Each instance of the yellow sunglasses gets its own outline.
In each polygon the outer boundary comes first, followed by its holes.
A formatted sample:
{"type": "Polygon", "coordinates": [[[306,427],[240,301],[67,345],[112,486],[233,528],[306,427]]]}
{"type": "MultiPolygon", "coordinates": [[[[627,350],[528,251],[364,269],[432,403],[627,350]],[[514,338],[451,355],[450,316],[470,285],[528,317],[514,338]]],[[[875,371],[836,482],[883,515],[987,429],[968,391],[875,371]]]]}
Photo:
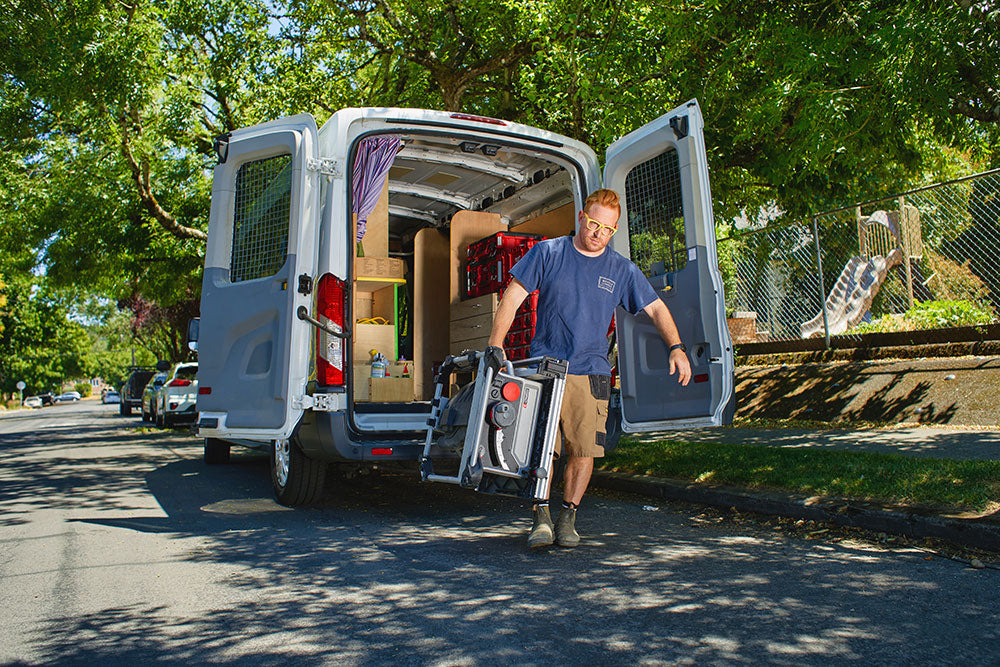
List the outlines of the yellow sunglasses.
{"type": "Polygon", "coordinates": [[[591,231],[598,231],[603,235],[613,235],[617,230],[617,225],[607,225],[590,217],[584,212],[584,216],[586,220],[588,229],[591,231]]]}

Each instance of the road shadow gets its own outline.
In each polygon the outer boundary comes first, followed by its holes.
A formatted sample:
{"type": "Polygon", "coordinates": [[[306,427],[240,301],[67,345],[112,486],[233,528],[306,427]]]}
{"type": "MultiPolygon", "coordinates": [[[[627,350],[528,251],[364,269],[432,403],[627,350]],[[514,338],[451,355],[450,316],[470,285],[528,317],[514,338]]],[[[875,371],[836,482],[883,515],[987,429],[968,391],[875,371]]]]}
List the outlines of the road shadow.
{"type": "Polygon", "coordinates": [[[693,522],[699,510],[681,506],[643,509],[644,501],[593,496],[581,512],[580,528],[586,537],[583,547],[529,552],[522,541],[529,525],[525,503],[416,481],[411,474],[385,474],[355,479],[331,478],[321,505],[289,511],[271,501],[265,456],[238,452],[230,466],[205,466],[197,444],[175,446],[184,457],[148,469],[142,480],[164,515],[107,518],[88,512],[85,504],[73,521],[197,540],[200,546],[175,557],[191,564],[224,565],[226,574],[207,588],[224,587],[227,600],[193,617],[156,603],[107,607],[93,613],[55,617],[34,633],[42,661],[110,663],[165,662],[340,664],[629,664],[666,661],[812,663],[866,659],[892,661],[914,650],[928,661],[962,659],[924,632],[928,624],[961,616],[977,639],[964,657],[982,660],[982,648],[999,639],[994,584],[963,584],[958,572],[945,574],[950,591],[928,574],[935,565],[911,555],[882,555],[863,545],[806,542],[773,534],[693,522]],[[954,595],[962,596],[960,610],[951,604],[954,595]]]}

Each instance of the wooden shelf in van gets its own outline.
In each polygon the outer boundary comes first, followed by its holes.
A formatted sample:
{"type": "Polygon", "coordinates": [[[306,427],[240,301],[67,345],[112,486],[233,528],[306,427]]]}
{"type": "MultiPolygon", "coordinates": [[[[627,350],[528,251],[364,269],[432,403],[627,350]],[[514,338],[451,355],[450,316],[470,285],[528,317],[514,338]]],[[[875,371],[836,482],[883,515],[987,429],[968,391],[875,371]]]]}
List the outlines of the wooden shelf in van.
{"type": "Polygon", "coordinates": [[[402,284],[406,283],[405,278],[392,278],[378,277],[360,276],[354,280],[357,292],[374,292],[391,285],[402,284]]]}

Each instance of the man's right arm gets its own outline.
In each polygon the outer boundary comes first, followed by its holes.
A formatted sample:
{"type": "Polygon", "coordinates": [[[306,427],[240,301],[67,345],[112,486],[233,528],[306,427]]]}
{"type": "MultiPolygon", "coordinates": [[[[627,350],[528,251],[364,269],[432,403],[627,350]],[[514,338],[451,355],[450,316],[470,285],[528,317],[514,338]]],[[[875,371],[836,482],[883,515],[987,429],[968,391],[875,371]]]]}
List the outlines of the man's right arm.
{"type": "Polygon", "coordinates": [[[489,340],[489,345],[501,348],[519,307],[527,296],[528,292],[522,283],[513,277],[506,289],[495,314],[489,340]]]}

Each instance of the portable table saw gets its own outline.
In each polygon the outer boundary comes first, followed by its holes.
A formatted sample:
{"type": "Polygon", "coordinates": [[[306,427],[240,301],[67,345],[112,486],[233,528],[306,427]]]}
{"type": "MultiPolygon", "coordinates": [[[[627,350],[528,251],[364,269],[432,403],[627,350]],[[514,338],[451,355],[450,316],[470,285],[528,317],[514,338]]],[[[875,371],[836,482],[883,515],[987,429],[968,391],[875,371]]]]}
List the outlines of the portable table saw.
{"type": "Polygon", "coordinates": [[[420,468],[422,481],[452,483],[484,493],[506,495],[535,500],[547,499],[552,478],[554,453],[559,432],[559,418],[569,362],[547,357],[538,357],[515,362],[503,361],[498,350],[488,348],[486,352],[473,351],[457,357],[448,356],[435,379],[435,391],[420,468]],[[441,449],[460,452],[458,475],[435,474],[430,452],[435,445],[441,449]],[[445,394],[453,373],[466,374],[475,372],[475,378],[449,398],[445,394]]]}

